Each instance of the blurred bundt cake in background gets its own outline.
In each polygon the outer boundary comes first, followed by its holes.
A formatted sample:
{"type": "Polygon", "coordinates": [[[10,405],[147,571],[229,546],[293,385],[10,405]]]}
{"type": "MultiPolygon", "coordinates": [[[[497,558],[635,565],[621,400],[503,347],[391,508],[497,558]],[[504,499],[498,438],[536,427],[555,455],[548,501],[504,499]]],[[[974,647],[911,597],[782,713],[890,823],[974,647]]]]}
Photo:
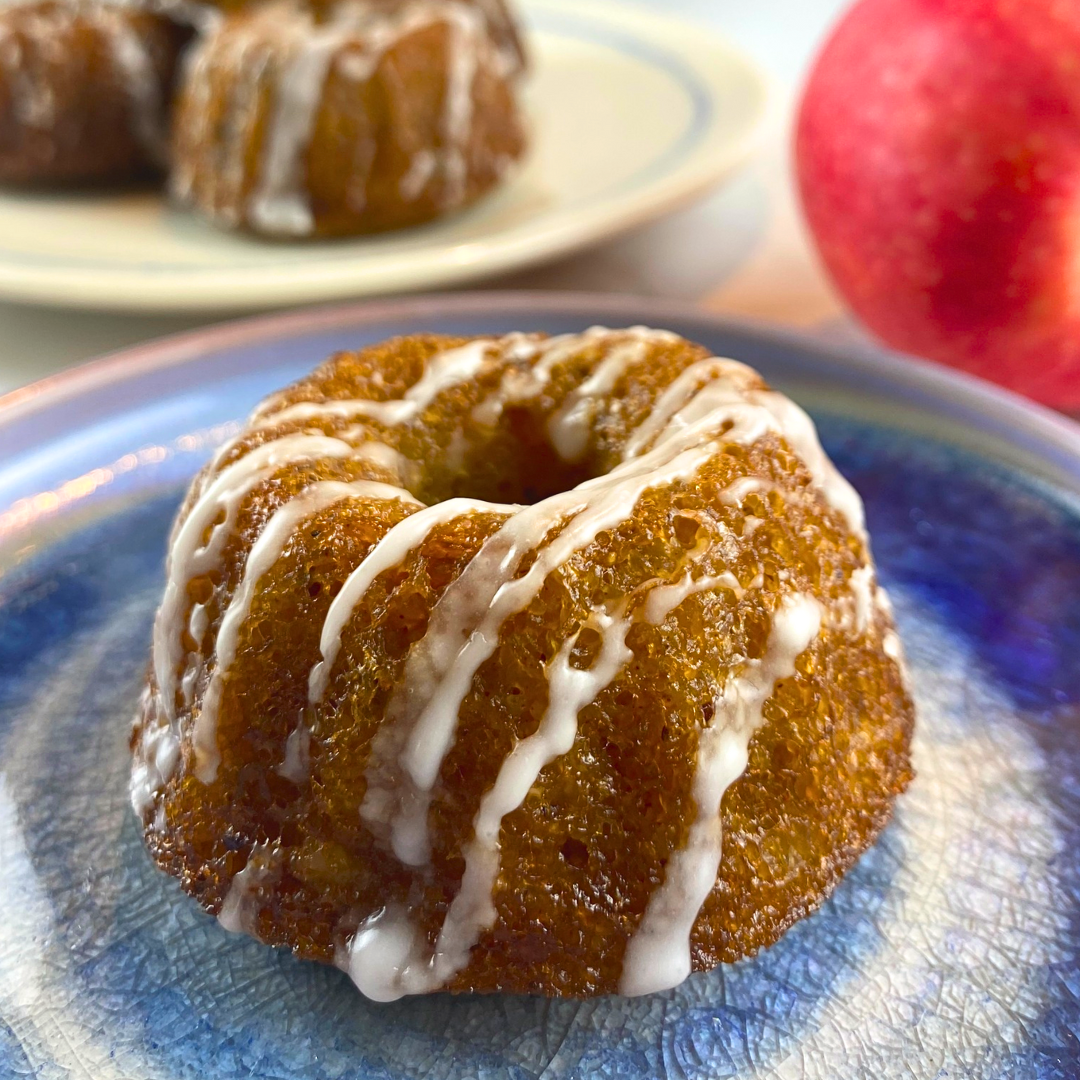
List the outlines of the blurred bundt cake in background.
{"type": "Polygon", "coordinates": [[[165,170],[167,163],[170,105],[178,56],[190,33],[175,21],[150,11],[91,0],[37,0],[0,6],[0,182],[27,184],[120,183],[165,170]]]}
{"type": "Polygon", "coordinates": [[[161,0],[130,4],[114,0],[32,0],[0,7],[0,182],[27,184],[121,183],[167,170],[173,196],[218,225],[280,238],[355,235],[415,225],[468,206],[497,185],[525,151],[526,133],[517,94],[526,56],[516,25],[503,0],[254,0],[216,5],[195,0],[161,0]]]}
{"type": "Polygon", "coordinates": [[[312,7],[280,0],[224,17],[211,28],[189,56],[177,103],[171,188],[175,196],[219,224],[279,237],[328,236],[384,231],[423,222],[468,205],[491,189],[521,155],[526,143],[514,85],[520,62],[511,42],[497,44],[479,7],[459,0],[413,0],[405,3],[347,2],[312,7]]]}

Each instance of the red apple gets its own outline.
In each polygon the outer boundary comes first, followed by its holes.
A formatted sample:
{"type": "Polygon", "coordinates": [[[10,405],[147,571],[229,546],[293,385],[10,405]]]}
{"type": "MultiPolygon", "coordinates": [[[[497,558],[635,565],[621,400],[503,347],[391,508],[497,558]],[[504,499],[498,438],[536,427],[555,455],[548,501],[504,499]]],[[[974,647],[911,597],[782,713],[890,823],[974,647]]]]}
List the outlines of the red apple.
{"type": "Polygon", "coordinates": [[[838,26],[812,69],[801,106],[796,139],[797,172],[805,211],[828,271],[858,317],[889,345],[971,371],[1059,408],[1080,408],[1080,0],[859,0],[838,26]]]}

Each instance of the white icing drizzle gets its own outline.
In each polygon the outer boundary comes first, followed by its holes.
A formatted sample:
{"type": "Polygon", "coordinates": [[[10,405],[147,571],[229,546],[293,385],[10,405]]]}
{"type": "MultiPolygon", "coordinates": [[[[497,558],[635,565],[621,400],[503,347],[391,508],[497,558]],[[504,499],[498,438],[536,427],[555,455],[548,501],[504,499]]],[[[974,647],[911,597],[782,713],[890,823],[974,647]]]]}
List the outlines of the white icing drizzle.
{"type": "Polygon", "coordinates": [[[836,469],[821,447],[813,421],[799,406],[781,394],[759,389],[760,379],[753,370],[733,360],[713,358],[695,363],[683,371],[660,395],[651,413],[627,441],[624,457],[633,457],[641,453],[653,440],[718,408],[735,401],[753,404],[772,416],[774,431],[783,436],[811,474],[815,485],[828,505],[842,516],[851,530],[862,539],[866,538],[863,506],[858,494],[836,469]]]}
{"type": "Polygon", "coordinates": [[[310,16],[299,25],[293,41],[294,50],[280,71],[275,89],[275,108],[265,145],[257,186],[250,198],[248,214],[253,225],[264,232],[288,236],[304,236],[314,231],[314,219],[305,187],[305,153],[313,130],[324,87],[335,53],[349,39],[349,31],[337,25],[316,25],[310,16]]]}
{"type": "Polygon", "coordinates": [[[774,391],[753,391],[750,395],[751,399],[761,404],[774,418],[782,435],[806,467],[827,505],[840,514],[851,531],[865,543],[867,539],[864,509],[861,498],[852,486],[839,472],[822,448],[813,422],[807,413],[792,400],[774,391]]]}
{"type": "Polygon", "coordinates": [[[223,20],[219,16],[205,21],[205,38],[183,57],[182,94],[183,121],[179,128],[185,139],[185,152],[176,153],[170,177],[170,190],[182,202],[192,199],[197,174],[202,182],[201,198],[223,222],[234,227],[240,224],[241,210],[248,182],[248,150],[261,119],[260,95],[271,67],[276,38],[263,32],[267,21],[260,15],[242,21],[229,20],[227,32],[222,33],[223,20]],[[200,165],[202,148],[213,145],[218,167],[203,171],[200,165]],[[221,113],[213,108],[215,93],[220,96],[221,113]],[[229,81],[223,88],[222,71],[229,73],[229,81]]]}
{"type": "Polygon", "coordinates": [[[501,0],[475,0],[475,5],[482,13],[493,35],[499,61],[498,71],[503,78],[522,74],[524,57],[519,50],[512,19],[501,0]]]}
{"type": "MultiPolygon", "coordinates": [[[[370,428],[361,424],[334,430],[331,435],[327,435],[313,424],[290,434],[277,434],[272,441],[276,443],[301,435],[324,436],[342,441],[351,447],[350,458],[366,461],[387,473],[400,486],[407,487],[416,479],[418,471],[416,463],[386,443],[370,438],[370,428]]],[[[218,448],[207,471],[199,482],[197,494],[201,494],[216,477],[225,459],[256,430],[268,430],[280,426],[275,420],[270,420],[264,404],[256,412],[248,426],[218,448]]]]}
{"type": "Polygon", "coordinates": [[[626,948],[619,992],[634,997],[679,985],[691,972],[690,934],[702,906],[715,885],[720,864],[722,833],[720,812],[723,795],[747,767],[750,738],[761,725],[764,706],[773,694],[777,682],[794,674],[796,660],[819,632],[823,609],[817,601],[800,593],[787,596],[775,614],[764,657],[747,662],[742,673],[730,680],[716,700],[713,718],[701,731],[692,793],[697,809],[685,846],[674,852],[667,861],[664,880],[650,898],[643,917],[626,948]]]}
{"type": "Polygon", "coordinates": [[[425,148],[417,151],[413,154],[408,171],[402,176],[399,186],[399,191],[403,199],[410,202],[416,201],[422,194],[431,180],[435,176],[438,165],[438,159],[434,151],[425,148]]]}
{"type": "Polygon", "coordinates": [[[201,707],[193,727],[192,741],[195,756],[194,775],[206,784],[215,780],[220,759],[216,736],[217,713],[239,642],[240,631],[248,616],[259,582],[276,563],[303,519],[347,498],[394,499],[416,503],[415,499],[402,489],[372,481],[345,483],[338,481],[321,481],[311,485],[276,510],[249,551],[241,580],[223,616],[217,632],[215,653],[216,667],[203,696],[201,707]]]}
{"type": "MultiPolygon", "coordinates": [[[[691,570],[680,581],[654,588],[649,593],[645,602],[644,615],[645,621],[655,625],[663,623],[670,613],[683,603],[689,596],[722,588],[731,591],[737,599],[741,599],[747,590],[743,588],[733,573],[726,571],[718,575],[706,576],[694,579],[691,570]]],[[[759,588],[762,580],[759,576],[751,584],[750,588],[759,588]]]]}
{"type": "Polygon", "coordinates": [[[388,825],[391,847],[404,864],[424,865],[428,858],[427,811],[441,764],[453,741],[458,713],[479,667],[497,648],[500,627],[511,614],[525,609],[539,593],[548,576],[601,533],[624,523],[645,491],[691,478],[712,454],[711,446],[677,447],[637,470],[619,471],[521,510],[487,541],[463,573],[448,587],[433,610],[427,634],[410,650],[402,680],[388,706],[386,719],[375,739],[368,788],[360,813],[372,826],[388,825]],[[569,515],[570,519],[548,546],[541,548],[527,574],[516,579],[511,578],[524,555],[538,548],[547,533],[569,515]]]}
{"type": "MultiPolygon", "coordinates": [[[[497,390],[490,394],[475,406],[471,414],[472,421],[481,427],[492,427],[497,424],[506,406],[532,399],[541,392],[549,377],[544,365],[547,357],[555,354],[571,335],[565,335],[544,341],[535,335],[515,334],[504,338],[501,343],[504,358],[517,364],[532,363],[528,369],[512,368],[504,373],[497,390]]],[[[572,355],[574,348],[561,348],[564,356],[572,355]]]]}
{"type": "MultiPolygon", "coordinates": [[[[306,156],[333,63],[340,63],[343,75],[360,86],[375,76],[386,53],[408,35],[442,22],[448,33],[443,111],[438,144],[419,149],[399,188],[404,198],[418,198],[437,171],[443,175],[442,206],[446,210],[460,205],[467,196],[469,168],[466,154],[473,131],[474,82],[479,69],[485,65],[498,73],[502,66],[500,55],[485,32],[483,17],[473,7],[452,0],[420,0],[389,11],[358,3],[337,5],[326,22],[316,23],[311,15],[283,5],[273,5],[257,17],[270,39],[289,50],[278,75],[263,160],[246,212],[253,226],[266,233],[291,236],[309,235],[316,226],[306,186],[306,156]]],[[[375,148],[365,141],[351,165],[358,176],[350,186],[350,204],[355,213],[363,208],[375,148]]]]}
{"type": "Polygon", "coordinates": [[[720,501],[729,506],[740,506],[748,495],[765,491],[770,489],[771,485],[759,477],[753,476],[746,476],[733,481],[720,496],[720,501]]]}
{"type": "Polygon", "coordinates": [[[878,611],[891,621],[894,616],[894,608],[890,597],[887,591],[879,583],[874,592],[874,604],[878,611]]]}
{"type": "Polygon", "coordinates": [[[382,538],[349,576],[328,610],[323,626],[320,641],[321,660],[313,667],[309,679],[309,702],[317,705],[323,698],[341,643],[342,632],[373,582],[380,574],[403,563],[409,553],[421,545],[436,528],[467,514],[514,514],[520,507],[463,499],[453,499],[424,508],[398,522],[382,538]]]}
{"type": "Polygon", "coordinates": [[[470,447],[470,441],[463,428],[458,428],[453,433],[443,455],[444,465],[452,472],[459,472],[463,470],[470,447]]]}
{"type": "Polygon", "coordinates": [[[447,209],[463,204],[467,195],[468,167],[467,152],[473,121],[473,89],[478,67],[479,53],[476,43],[482,20],[474,9],[466,7],[447,8],[447,20],[451,35],[442,129],[442,162],[445,184],[442,199],[442,208],[447,209]]]}
{"type": "MultiPolygon", "coordinates": [[[[222,36],[219,43],[227,58],[224,64],[237,75],[228,89],[225,121],[219,129],[223,140],[220,171],[211,171],[207,178],[213,184],[210,199],[229,225],[240,225],[240,215],[236,208],[242,204],[248,183],[248,150],[257,134],[260,117],[260,98],[272,61],[272,45],[255,32],[255,26],[241,24],[222,36]]],[[[203,127],[193,153],[177,155],[179,160],[193,159],[217,134],[203,127]]],[[[204,108],[212,108],[213,81],[210,68],[201,73],[207,84],[208,101],[204,108]]]]}
{"type": "Polygon", "coordinates": [[[385,1002],[397,1000],[406,994],[430,992],[430,976],[423,964],[423,943],[406,907],[394,903],[378,910],[359,927],[351,939],[343,966],[358,989],[370,1000],[385,1002]]]}
{"type": "MultiPolygon", "coordinates": [[[[190,49],[182,59],[179,83],[183,88],[185,125],[190,125],[192,129],[187,135],[188,153],[177,153],[169,177],[169,191],[178,201],[185,202],[191,198],[194,186],[196,155],[191,152],[192,147],[205,145],[209,124],[209,108],[212,95],[212,84],[209,74],[213,48],[228,48],[228,38],[222,43],[211,34],[200,47],[190,49]]],[[[230,155],[227,160],[236,160],[230,155]]]]}
{"type": "MultiPolygon", "coordinates": [[[[184,703],[189,706],[194,699],[194,691],[202,672],[201,659],[196,659],[194,663],[190,662],[194,657],[189,657],[189,664],[181,679],[180,690],[184,703]]],[[[193,608],[192,621],[194,621],[195,612],[193,608]]],[[[195,605],[201,607],[203,605],[195,605]]]]}
{"type": "MultiPolygon", "coordinates": [[[[189,632],[195,642],[201,643],[209,624],[209,615],[205,605],[197,603],[193,605],[189,620],[189,632]]],[[[188,696],[185,694],[185,701],[188,696]]]]}
{"type": "Polygon", "coordinates": [[[714,357],[696,362],[683,370],[658,396],[648,416],[630,435],[626,442],[623,454],[624,459],[636,457],[646,451],[669,426],[674,418],[698,392],[713,382],[720,382],[732,390],[744,394],[760,383],[760,377],[750,368],[736,361],[714,357]]]}
{"type": "Polygon", "coordinates": [[[851,572],[848,582],[848,586],[854,600],[854,623],[857,633],[864,634],[869,630],[875,604],[876,584],[874,565],[867,563],[851,572]]]}
{"type": "MultiPolygon", "coordinates": [[[[383,992],[421,992],[408,985],[416,979],[412,972],[423,971],[427,981],[423,991],[437,990],[468,964],[469,955],[483,931],[495,923],[494,891],[500,867],[500,835],[503,819],[523,804],[544,767],[571,750],[577,735],[579,713],[597,701],[602,691],[609,687],[633,656],[625,641],[637,617],[625,615],[625,601],[615,612],[594,611],[578,631],[566,640],[547,669],[549,702],[537,731],[517,744],[500,767],[494,786],[484,795],[474,821],[474,835],[464,849],[465,868],[459,892],[453,900],[439,934],[433,959],[420,967],[414,955],[403,971],[390,971],[391,982],[382,986],[383,992]],[[602,637],[599,651],[589,669],[578,669],[570,661],[583,629],[592,628],[602,637]]],[[[692,580],[689,570],[682,583],[650,589],[638,614],[642,621],[657,625],[691,595],[723,587],[733,590],[740,599],[745,592],[731,573],[692,580]]]]}
{"type": "Polygon", "coordinates": [[[247,933],[249,896],[256,886],[255,881],[255,869],[249,865],[234,875],[218,916],[218,922],[226,930],[232,933],[247,933]]]}
{"type": "Polygon", "coordinates": [[[891,626],[894,616],[893,606],[887,591],[879,584],[874,591],[874,603],[876,610],[884,616],[889,626],[882,635],[882,651],[897,665],[902,685],[907,693],[911,695],[911,683],[902,642],[895,629],[891,626]]]}
{"type": "Polygon", "coordinates": [[[246,496],[284,467],[294,462],[351,457],[354,449],[346,442],[325,436],[293,435],[260,445],[209,480],[182,523],[174,532],[170,546],[165,593],[155,621],[153,644],[153,662],[160,711],[167,722],[174,722],[177,670],[183,657],[180,614],[187,602],[187,587],[192,580],[215,569],[234,525],[239,508],[246,496]],[[203,536],[212,526],[212,531],[204,547],[203,536]]]}
{"type": "Polygon", "coordinates": [[[351,945],[348,970],[363,992],[377,1001],[391,1001],[404,995],[436,991],[467,966],[471,949],[495,922],[494,891],[500,868],[500,834],[503,819],[523,804],[544,767],[570,751],[576,738],[578,717],[611,684],[634,655],[625,643],[630,629],[639,620],[658,626],[689,596],[719,588],[730,589],[740,600],[748,590],[762,587],[760,575],[745,590],[731,572],[694,579],[690,569],[679,583],[649,588],[636,614],[627,615],[630,597],[611,612],[596,609],[564,643],[546,670],[550,699],[537,731],[517,744],[504,761],[492,788],[484,796],[474,820],[474,835],[463,850],[466,867],[432,953],[403,908],[395,910],[392,917],[371,919],[351,945]],[[600,634],[600,647],[589,669],[578,669],[570,661],[583,629],[592,628],[600,634]]]}
{"type": "Polygon", "coordinates": [[[464,847],[465,869],[459,891],[450,906],[432,954],[405,910],[397,909],[391,917],[368,921],[350,945],[349,974],[366,995],[380,1001],[395,1000],[405,995],[435,991],[465,967],[481,932],[496,921],[493,892],[500,865],[499,837],[503,818],[523,803],[544,766],[570,751],[576,738],[578,715],[611,683],[633,655],[624,642],[633,622],[624,615],[597,611],[565,642],[548,668],[549,704],[537,730],[516,745],[502,764],[494,785],[484,796],[474,820],[474,838],[464,847]],[[602,634],[600,650],[589,670],[574,668],[571,659],[582,630],[589,626],[602,634]]]}
{"type": "Polygon", "coordinates": [[[499,868],[499,837],[503,818],[523,804],[544,766],[570,751],[576,738],[579,712],[596,701],[634,655],[625,642],[633,621],[618,609],[612,613],[596,610],[576,634],[566,640],[548,667],[549,703],[536,731],[516,745],[501,766],[493,788],[483,797],[474,822],[474,837],[465,849],[466,868],[459,893],[452,903],[438,940],[437,953],[445,970],[435,972],[442,982],[464,966],[481,929],[491,926],[495,916],[492,895],[499,868]],[[590,627],[602,636],[599,651],[589,669],[578,669],[571,660],[582,631],[590,627]]]}
{"type": "Polygon", "coordinates": [[[386,718],[375,737],[362,815],[375,831],[386,828],[393,851],[405,865],[424,865],[428,859],[427,810],[442,760],[453,742],[458,713],[480,665],[495,652],[501,626],[510,615],[525,609],[539,593],[549,575],[602,533],[628,520],[641,496],[652,489],[690,480],[716,452],[715,434],[724,425],[726,441],[753,443],[769,428],[762,410],[738,402],[707,414],[666,436],[653,450],[575,488],[525,508],[511,518],[486,543],[434,606],[426,635],[410,649],[402,679],[388,704],[386,718]],[[528,572],[518,579],[513,576],[524,555],[535,550],[539,552],[528,572]],[[547,533],[565,521],[556,539],[540,547],[547,533]]]}
{"type": "Polygon", "coordinates": [[[548,421],[547,430],[553,446],[563,460],[573,463],[582,460],[586,454],[600,397],[609,394],[630,366],[641,363],[647,354],[650,339],[640,334],[616,345],[590,375],[566,399],[548,421]]]}
{"type": "Polygon", "coordinates": [[[408,389],[401,398],[385,401],[373,401],[365,399],[341,399],[316,402],[301,402],[274,411],[258,413],[252,426],[257,429],[297,420],[367,417],[389,427],[403,425],[415,419],[442,393],[475,378],[489,361],[489,353],[498,344],[489,339],[477,339],[460,347],[439,353],[430,359],[421,378],[408,389]]]}
{"type": "Polygon", "coordinates": [[[258,914],[255,906],[258,890],[276,877],[280,871],[279,856],[264,844],[256,844],[252,849],[245,867],[233,876],[218,916],[218,923],[228,932],[254,934],[253,916],[258,914]]]}
{"type": "MultiPolygon", "coordinates": [[[[414,463],[398,451],[384,443],[373,440],[367,440],[358,445],[355,452],[357,457],[368,461],[392,475],[401,481],[409,477],[415,470],[414,463]]],[[[346,440],[351,441],[352,432],[347,430],[340,433],[346,440]]]]}
{"type": "MultiPolygon", "coordinates": [[[[141,819],[154,803],[165,777],[170,776],[178,763],[180,755],[180,744],[168,725],[159,723],[151,726],[146,726],[142,732],[140,753],[134,757],[130,789],[131,804],[137,816],[141,819]]],[[[153,699],[148,685],[141,695],[137,716],[148,718],[153,699]]]]}
{"type": "Polygon", "coordinates": [[[34,80],[29,77],[29,66],[26,60],[26,50],[10,24],[0,25],[0,66],[6,75],[12,99],[11,109],[17,122],[22,125],[44,131],[51,130],[55,123],[55,97],[47,80],[34,80]]]}
{"type": "Polygon", "coordinates": [[[511,334],[500,341],[505,358],[518,364],[529,363],[528,369],[511,368],[504,375],[497,390],[477,405],[472,414],[474,421],[481,426],[494,426],[508,405],[519,405],[537,398],[549,383],[555,369],[597,343],[614,344],[613,355],[606,357],[586,382],[570,395],[560,411],[565,414],[563,420],[548,427],[553,445],[560,454],[560,441],[567,447],[568,453],[563,455],[569,461],[580,436],[581,421],[591,422],[593,405],[590,400],[611,389],[630,366],[644,359],[645,348],[650,344],[668,343],[678,340],[675,334],[642,326],[634,326],[620,331],[601,326],[594,326],[579,334],[566,334],[544,339],[537,335],[511,334]]]}
{"type": "Polygon", "coordinates": [[[308,779],[310,766],[310,751],[311,731],[302,720],[287,738],[284,759],[277,769],[278,774],[298,785],[302,784],[308,779]]]}

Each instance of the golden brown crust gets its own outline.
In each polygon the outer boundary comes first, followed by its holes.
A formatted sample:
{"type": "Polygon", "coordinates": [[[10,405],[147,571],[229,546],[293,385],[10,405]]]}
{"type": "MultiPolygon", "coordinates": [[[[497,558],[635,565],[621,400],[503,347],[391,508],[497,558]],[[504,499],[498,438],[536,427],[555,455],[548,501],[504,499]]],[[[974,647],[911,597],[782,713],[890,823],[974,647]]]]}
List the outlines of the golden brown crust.
{"type": "Polygon", "coordinates": [[[324,13],[286,3],[267,5],[226,17],[195,49],[179,96],[174,137],[173,193],[217,223],[276,236],[335,236],[379,232],[418,224],[470,205],[493,188],[525,149],[525,136],[511,69],[471,5],[455,0],[414,0],[383,12],[383,5],[331,5],[324,13]],[[296,101],[313,96],[313,110],[296,109],[296,101]],[[455,85],[463,73],[468,85],[455,85]]]}
{"type": "MultiPolygon", "coordinates": [[[[732,572],[740,585],[691,595],[658,625],[638,620],[627,635],[632,660],[581,712],[572,749],[544,768],[525,801],[501,822],[501,872],[492,898],[498,915],[448,989],[588,996],[617,990],[625,946],[696,816],[692,788],[700,738],[721,688],[753,658],[762,656],[780,597],[794,590],[814,598],[826,613],[821,631],[765,706],[765,723],[751,741],[748,767],[722,802],[723,856],[718,879],[693,927],[692,962],[697,971],[753,954],[818,905],[887,823],[894,798],[909,783],[913,713],[898,664],[887,655],[888,613],[876,605],[862,630],[851,615],[851,574],[866,561],[863,543],[815,488],[810,473],[782,438],[771,432],[747,445],[730,441],[686,481],[645,492],[623,523],[602,533],[549,575],[537,597],[502,626],[496,651],[478,670],[460,710],[456,737],[441,767],[430,815],[432,862],[423,872],[401,865],[361,817],[373,741],[411,646],[425,634],[432,607],[507,516],[492,510],[437,527],[398,567],[378,577],[343,633],[341,655],[321,706],[308,704],[308,680],[331,599],[390,526],[414,511],[398,501],[354,499],[307,517],[261,584],[244,628],[216,724],[222,766],[210,785],[195,778],[189,743],[182,766],[143,818],[154,859],[210,911],[219,913],[238,870],[259,866],[248,928],[263,940],[330,963],[362,920],[389,902],[409,903],[432,944],[459,887],[478,806],[512,747],[536,731],[548,701],[548,663],[596,607],[681,578],[690,560],[703,575],[732,572]],[[311,728],[310,775],[297,785],[279,774],[288,736],[301,716],[311,728]],[[745,476],[761,480],[760,489],[733,503],[725,494],[745,476]]],[[[499,386],[504,371],[494,368],[444,391],[416,422],[389,427],[370,421],[301,418],[247,433],[213,468],[218,473],[268,440],[301,429],[382,441],[422,466],[409,482],[413,494],[429,503],[454,497],[535,499],[610,470],[666,386],[708,352],[687,342],[663,341],[617,380],[578,466],[560,465],[544,434],[548,420],[607,355],[601,346],[585,346],[555,370],[542,392],[485,427],[469,420],[499,386]]],[[[262,484],[246,499],[215,576],[188,583],[189,600],[207,602],[210,647],[227,600],[236,593],[247,554],[272,512],[317,480],[393,479],[372,462],[349,458],[294,465],[262,484]]],[[[431,356],[462,341],[422,336],[338,356],[284,393],[272,408],[326,399],[394,400],[417,381],[431,356]]],[[[589,667],[596,641],[580,637],[577,666],[589,667]]],[[[135,750],[156,718],[151,704],[132,738],[135,750]]],[[[181,707],[180,727],[189,731],[193,716],[181,707]]]]}
{"type": "Polygon", "coordinates": [[[160,15],[98,3],[41,0],[0,7],[0,181],[15,184],[123,182],[162,170],[167,143],[167,117],[178,58],[189,32],[160,15]]]}

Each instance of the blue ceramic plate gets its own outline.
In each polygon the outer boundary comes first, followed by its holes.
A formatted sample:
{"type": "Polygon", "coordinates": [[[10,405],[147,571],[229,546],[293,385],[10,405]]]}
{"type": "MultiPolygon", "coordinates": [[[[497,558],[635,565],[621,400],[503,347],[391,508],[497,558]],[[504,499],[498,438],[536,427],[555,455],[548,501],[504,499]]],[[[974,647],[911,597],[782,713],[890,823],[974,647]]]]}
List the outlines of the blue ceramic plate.
{"type": "Polygon", "coordinates": [[[1080,433],[1069,423],[974,382],[914,363],[833,352],[812,342],[638,301],[476,295],[315,313],[247,323],[154,345],[31,388],[0,402],[0,1072],[12,1076],[214,1080],[234,1076],[329,1078],[786,1077],[1076,1077],[1080,1069],[1080,554],[1080,433]],[[168,527],[184,485],[213,447],[263,394],[300,375],[333,350],[423,328],[476,334],[522,329],[560,331],[640,321],[663,325],[757,366],[814,411],[829,452],[864,495],[882,575],[895,599],[921,713],[915,755],[918,777],[885,834],[824,907],[765,954],[649,998],[581,1003],[525,998],[428,998],[379,1007],[362,1000],[343,976],[224,932],[149,863],[127,802],[126,734],[140,686],[168,527]]]}

